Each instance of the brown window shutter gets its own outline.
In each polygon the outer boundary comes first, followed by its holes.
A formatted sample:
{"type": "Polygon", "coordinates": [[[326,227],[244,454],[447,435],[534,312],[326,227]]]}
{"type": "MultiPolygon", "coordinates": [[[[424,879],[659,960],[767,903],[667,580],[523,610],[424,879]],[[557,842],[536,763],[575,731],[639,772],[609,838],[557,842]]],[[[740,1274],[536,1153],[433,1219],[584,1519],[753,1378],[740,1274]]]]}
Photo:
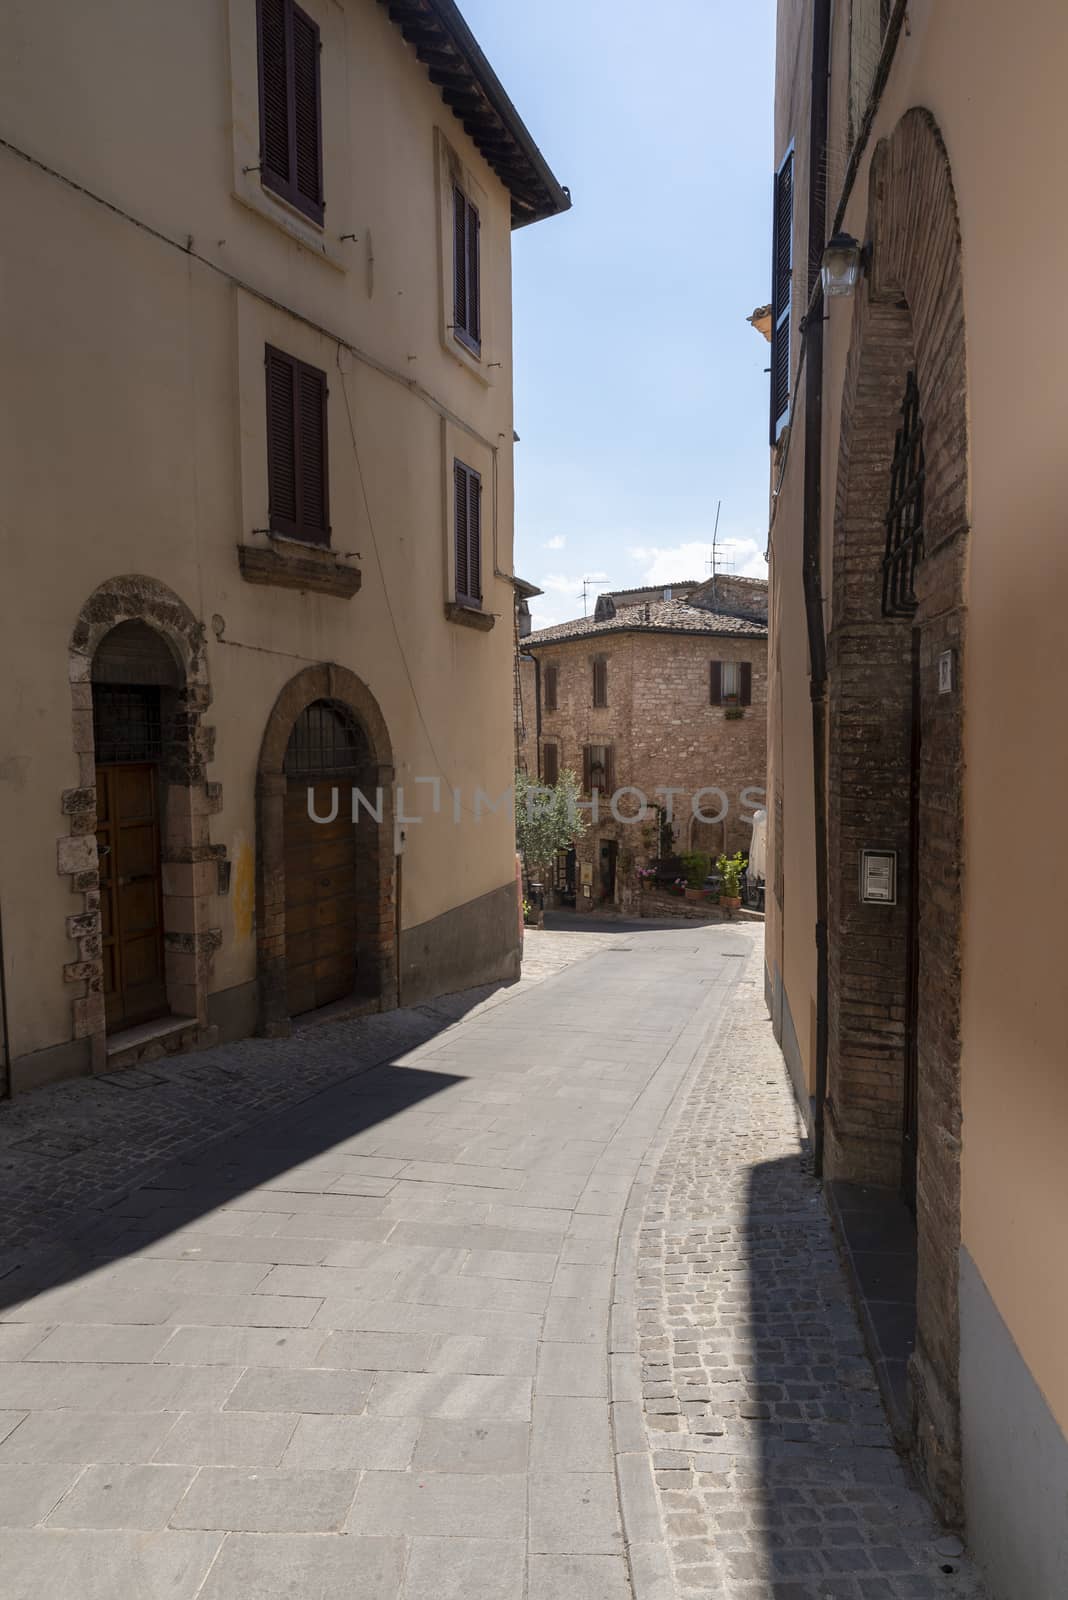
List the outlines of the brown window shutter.
{"type": "Polygon", "coordinates": [[[261,176],[268,186],[284,192],[290,185],[290,107],[286,18],[286,0],[259,0],[258,13],[261,141],[261,176]]]}
{"type": "Polygon", "coordinates": [[[265,353],[266,379],[269,524],[272,531],[316,543],[329,544],[327,432],[327,387],[326,374],[269,345],[265,353]]]}
{"type": "Polygon", "coordinates": [[[592,786],[592,747],[588,745],[583,747],[583,791],[590,794],[592,786]]]}
{"type": "Polygon", "coordinates": [[[747,706],[752,703],[752,663],[743,661],[740,665],[740,705],[747,706]]]}
{"type": "Polygon", "coordinates": [[[770,438],[773,446],[790,416],[790,346],[793,267],[794,155],[791,147],[775,175],[773,197],[772,304],[771,398],[770,438]]]}
{"type": "Polygon", "coordinates": [[[559,776],[559,755],[558,746],[554,743],[547,743],[543,749],[543,781],[548,787],[553,787],[557,784],[559,776]]]}
{"type": "Polygon", "coordinates": [[[467,304],[467,247],[466,198],[462,190],[456,187],[454,191],[454,317],[455,331],[466,332],[467,304]]]}
{"type": "Polygon", "coordinates": [[[598,707],[606,707],[608,703],[607,694],[607,661],[599,657],[593,664],[593,706],[598,707]]]}
{"type": "Polygon", "coordinates": [[[722,704],[722,663],[714,659],[710,664],[710,704],[717,706],[722,704]]]}
{"type": "Polygon", "coordinates": [[[329,543],[326,403],[327,389],[325,373],[301,363],[298,367],[299,401],[298,428],[300,523],[303,537],[329,543]]]}
{"type": "Polygon", "coordinates": [[[269,522],[271,530],[296,536],[298,521],[295,410],[296,364],[293,358],[268,347],[266,355],[267,426],[269,522]]]}
{"type": "Polygon", "coordinates": [[[455,539],[456,591],[458,600],[468,595],[469,582],[468,555],[468,498],[466,470],[459,461],[454,461],[454,505],[455,539]]]}
{"type": "Polygon", "coordinates": [[[558,707],[558,670],[556,666],[546,666],[544,678],[544,708],[548,711],[556,711],[558,707]]]}
{"type": "Polygon", "coordinates": [[[321,169],[320,36],[318,26],[294,4],[292,11],[293,93],[292,99],[295,187],[303,208],[319,222],[324,214],[321,169]]]}
{"type": "Polygon", "coordinates": [[[605,747],[604,757],[605,763],[605,790],[608,795],[614,793],[616,784],[614,746],[605,747]]]}
{"type": "Polygon", "coordinates": [[[291,0],[258,0],[261,159],[260,168],[263,185],[291,203],[314,222],[322,223],[324,215],[322,164],[320,57],[320,32],[316,23],[291,0]]]}
{"type": "Polygon", "coordinates": [[[476,471],[454,458],[454,504],[456,571],[456,599],[463,603],[475,606],[481,604],[481,477],[476,471]]]}
{"type": "Polygon", "coordinates": [[[481,475],[468,468],[469,516],[469,567],[470,595],[472,599],[480,603],[482,597],[481,572],[481,475]]]}
{"type": "Polygon", "coordinates": [[[476,352],[480,349],[480,223],[478,210],[457,185],[453,193],[454,216],[454,331],[461,342],[476,352]]]}
{"type": "Polygon", "coordinates": [[[467,209],[468,228],[467,255],[468,305],[468,330],[477,345],[481,342],[480,294],[480,220],[478,210],[468,200],[467,209]]]}

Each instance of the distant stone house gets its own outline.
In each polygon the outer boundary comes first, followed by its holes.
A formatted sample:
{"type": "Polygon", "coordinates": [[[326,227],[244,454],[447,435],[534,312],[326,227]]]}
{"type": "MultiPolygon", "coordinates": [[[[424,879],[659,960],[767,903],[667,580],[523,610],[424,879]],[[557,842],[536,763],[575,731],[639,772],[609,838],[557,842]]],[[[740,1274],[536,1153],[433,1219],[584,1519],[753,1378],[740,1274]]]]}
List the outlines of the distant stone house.
{"type": "Polygon", "coordinates": [[[637,867],[660,852],[660,819],[655,807],[670,808],[671,842],[676,853],[748,850],[753,811],[763,804],[766,752],[767,584],[763,580],[721,575],[708,581],[601,594],[593,615],[533,632],[521,642],[516,743],[526,772],[550,785],[567,768],[576,773],[588,802],[597,793],[597,807],[570,863],[558,862],[556,881],[573,878],[579,906],[628,905],[635,889],[637,867]]]}

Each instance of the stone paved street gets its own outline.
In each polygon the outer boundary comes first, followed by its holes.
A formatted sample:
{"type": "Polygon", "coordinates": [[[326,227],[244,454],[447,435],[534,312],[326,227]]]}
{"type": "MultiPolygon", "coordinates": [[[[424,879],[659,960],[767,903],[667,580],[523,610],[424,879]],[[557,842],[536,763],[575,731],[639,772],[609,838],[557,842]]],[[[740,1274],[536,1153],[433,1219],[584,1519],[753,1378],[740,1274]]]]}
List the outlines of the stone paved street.
{"type": "Polygon", "coordinates": [[[2,1109],[7,1200],[28,1245],[0,1283],[0,1591],[6,1600],[291,1600],[721,1600],[913,1600],[980,1593],[938,1534],[891,1448],[819,1199],[804,1169],[784,1071],[762,1010],[758,925],[655,927],[618,923],[610,930],[532,934],[522,983],[405,1012],[212,1051],[113,1081],[64,1086],[2,1109]]]}

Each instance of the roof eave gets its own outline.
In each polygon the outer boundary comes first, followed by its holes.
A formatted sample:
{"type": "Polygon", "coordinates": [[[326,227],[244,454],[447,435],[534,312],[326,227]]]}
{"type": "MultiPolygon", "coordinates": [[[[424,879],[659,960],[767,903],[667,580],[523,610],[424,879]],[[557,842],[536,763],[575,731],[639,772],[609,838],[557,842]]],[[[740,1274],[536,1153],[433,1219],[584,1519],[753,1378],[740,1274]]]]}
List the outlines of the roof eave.
{"type": "Polygon", "coordinates": [[[512,230],[569,210],[572,202],[568,190],[557,181],[458,8],[454,0],[379,0],[426,66],[430,80],[440,88],[442,97],[511,194],[512,230]]]}
{"type": "Polygon", "coordinates": [[[702,638],[768,639],[768,630],[754,623],[754,632],[744,632],[734,629],[693,628],[636,624],[632,623],[605,627],[549,638],[539,639],[533,632],[524,639],[524,648],[542,648],[561,644],[602,637],[610,634],[637,633],[652,635],[679,635],[702,638]]]}

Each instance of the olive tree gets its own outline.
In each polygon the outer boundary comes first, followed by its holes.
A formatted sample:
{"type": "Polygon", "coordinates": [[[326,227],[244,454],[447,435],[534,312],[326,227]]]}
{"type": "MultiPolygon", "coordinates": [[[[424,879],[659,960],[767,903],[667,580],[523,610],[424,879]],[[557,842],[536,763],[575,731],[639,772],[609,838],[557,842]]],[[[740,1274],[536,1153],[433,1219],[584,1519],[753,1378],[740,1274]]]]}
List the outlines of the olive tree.
{"type": "Polygon", "coordinates": [[[517,771],[515,781],[515,809],[517,848],[522,857],[528,878],[547,870],[557,851],[567,848],[587,831],[588,821],[579,807],[581,790],[578,778],[572,771],[561,771],[556,785],[548,786],[531,780],[526,773],[517,771]]]}

